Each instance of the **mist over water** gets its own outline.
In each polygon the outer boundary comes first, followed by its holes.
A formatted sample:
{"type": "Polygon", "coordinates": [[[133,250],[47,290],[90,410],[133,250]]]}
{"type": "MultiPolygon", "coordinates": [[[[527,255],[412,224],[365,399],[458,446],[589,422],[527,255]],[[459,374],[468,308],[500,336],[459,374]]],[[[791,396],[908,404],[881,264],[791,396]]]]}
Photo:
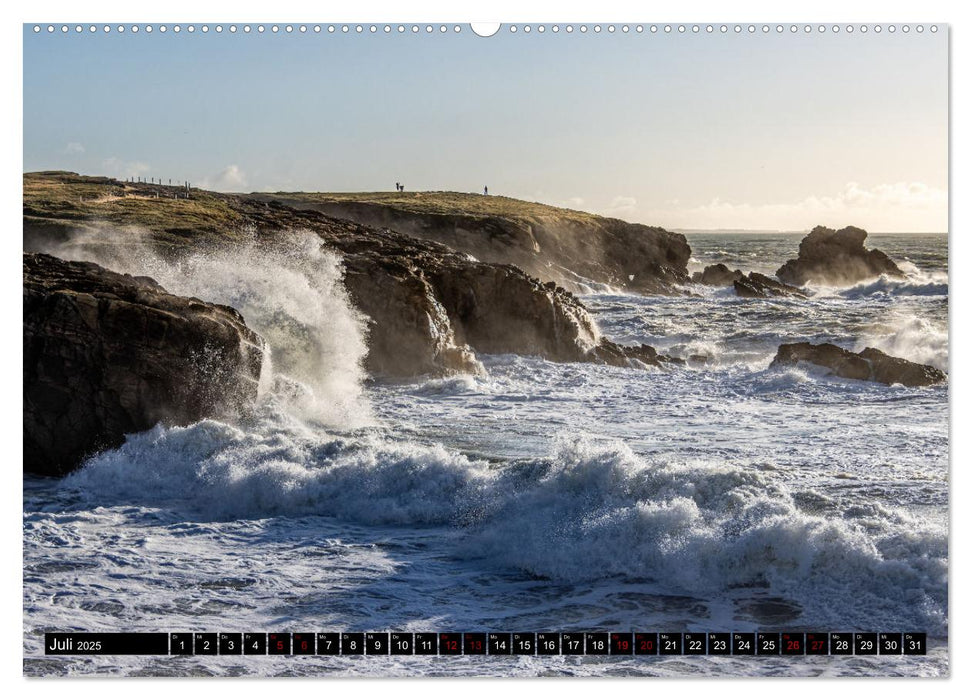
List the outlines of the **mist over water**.
{"type": "MultiPolygon", "coordinates": [[[[184,427],[155,427],[100,455],[63,481],[25,483],[25,606],[28,656],[41,628],[172,630],[630,630],[927,630],[936,645],[928,658],[778,659],[653,659],[517,660],[517,665],[448,666],[447,673],[566,674],[940,674],[947,672],[948,386],[911,389],[844,380],[809,370],[768,368],[780,342],[834,342],[853,350],[868,346],[946,369],[948,356],[946,238],[867,242],[906,263],[907,280],[875,280],[847,288],[814,289],[809,300],[744,300],[723,289],[692,288],[700,297],[636,297],[601,288],[583,298],[607,338],[708,359],[661,371],[547,362],[530,356],[482,356],[486,375],[364,383],[365,326],[342,291],[339,260],[307,238],[298,238],[271,252],[253,242],[233,251],[213,250],[172,264],[142,250],[100,258],[109,268],[152,276],[170,291],[235,306],[272,347],[273,368],[256,412],[233,425],[211,420],[184,427]]],[[[747,236],[689,237],[696,258],[705,262],[756,259],[771,274],[798,246],[785,236],[751,239],[747,236]]],[[[401,665],[370,658],[347,662],[312,659],[297,671],[353,673],[425,674],[444,670],[416,657],[401,665]]],[[[151,671],[153,661],[132,659],[119,672],[151,671]]],[[[220,661],[198,657],[197,668],[224,674],[220,661]]],[[[242,673],[276,673],[268,665],[247,665],[242,673]]]]}

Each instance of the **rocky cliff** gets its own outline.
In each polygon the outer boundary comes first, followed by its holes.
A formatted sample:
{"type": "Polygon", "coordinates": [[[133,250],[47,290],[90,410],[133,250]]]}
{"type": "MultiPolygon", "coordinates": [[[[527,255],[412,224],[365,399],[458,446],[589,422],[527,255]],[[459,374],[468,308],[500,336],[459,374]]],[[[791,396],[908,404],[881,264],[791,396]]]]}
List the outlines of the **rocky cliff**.
{"type": "Polygon", "coordinates": [[[265,201],[274,200],[295,208],[310,209],[338,218],[377,228],[386,228],[420,239],[438,242],[483,262],[515,265],[533,277],[554,283],[571,291],[584,291],[584,280],[647,294],[678,294],[678,286],[688,282],[687,265],[691,252],[684,236],[659,228],[503,197],[474,195],[449,192],[329,194],[319,193],[282,193],[251,195],[265,201]]]}
{"type": "Polygon", "coordinates": [[[345,270],[345,285],[356,307],[370,318],[367,370],[377,375],[399,377],[454,371],[476,371],[475,352],[534,354],[558,361],[659,364],[663,359],[640,348],[627,349],[598,337],[594,323],[579,299],[554,283],[543,283],[514,266],[477,261],[440,243],[338,219],[313,210],[298,210],[279,203],[192,189],[189,199],[179,199],[163,187],[84,177],[68,173],[41,173],[25,175],[24,222],[24,250],[48,250],[87,230],[87,246],[125,245],[126,231],[138,230],[140,242],[147,236],[159,254],[177,259],[186,252],[210,246],[231,245],[236,238],[257,238],[261,244],[271,246],[280,233],[302,231],[318,236],[323,246],[340,253],[345,270]],[[113,235],[101,235],[107,228],[113,235]]]}
{"type": "Polygon", "coordinates": [[[48,255],[23,254],[23,324],[24,470],[39,474],[58,475],[73,469],[87,454],[123,443],[125,434],[145,430],[160,422],[185,424],[205,417],[242,411],[256,398],[263,356],[263,340],[245,325],[243,318],[231,308],[170,294],[150,278],[117,274],[92,263],[68,262],[48,255]]]}

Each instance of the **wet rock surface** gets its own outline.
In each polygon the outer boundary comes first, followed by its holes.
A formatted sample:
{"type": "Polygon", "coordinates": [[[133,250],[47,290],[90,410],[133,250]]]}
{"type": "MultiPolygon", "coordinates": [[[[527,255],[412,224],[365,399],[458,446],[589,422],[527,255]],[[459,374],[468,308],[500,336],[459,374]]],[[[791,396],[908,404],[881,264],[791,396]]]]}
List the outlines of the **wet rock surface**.
{"type": "Polygon", "coordinates": [[[145,430],[158,423],[183,424],[214,416],[244,411],[256,397],[263,357],[263,341],[234,309],[170,294],[150,278],[117,274],[92,263],[68,262],[48,255],[23,254],[23,323],[24,471],[54,476],[72,470],[88,454],[123,443],[125,434],[145,430]]]}
{"type": "Polygon", "coordinates": [[[851,284],[882,275],[904,277],[903,273],[885,253],[876,249],[867,249],[864,245],[868,233],[864,230],[851,226],[838,230],[817,226],[800,242],[798,258],[788,261],[776,271],[776,276],[785,283],[800,286],[810,283],[835,286],[851,284]]]}
{"type": "Polygon", "coordinates": [[[734,285],[733,283],[744,278],[744,274],[740,269],[732,270],[723,263],[717,263],[712,265],[706,266],[703,271],[694,273],[691,278],[693,282],[710,286],[726,287],[734,285]]]}
{"type": "Polygon", "coordinates": [[[751,271],[747,276],[734,280],[733,285],[737,296],[747,298],[794,297],[806,298],[807,294],[803,291],[790,285],[782,283],[767,276],[751,271]]]}
{"type": "Polygon", "coordinates": [[[867,348],[859,353],[854,353],[830,343],[814,344],[804,343],[783,344],[779,348],[771,366],[790,366],[804,362],[827,368],[840,377],[863,381],[873,381],[889,385],[900,384],[910,387],[926,386],[946,381],[946,374],[937,368],[912,362],[891,356],[873,348],[867,348]]]}

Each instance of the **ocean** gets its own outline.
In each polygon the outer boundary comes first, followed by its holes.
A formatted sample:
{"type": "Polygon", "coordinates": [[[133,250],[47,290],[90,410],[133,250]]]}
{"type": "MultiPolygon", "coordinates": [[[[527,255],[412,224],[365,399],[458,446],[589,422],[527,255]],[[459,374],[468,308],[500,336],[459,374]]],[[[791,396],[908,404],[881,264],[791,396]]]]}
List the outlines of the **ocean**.
{"type": "MultiPolygon", "coordinates": [[[[869,347],[948,370],[947,235],[871,235],[866,241],[898,262],[907,279],[880,278],[845,288],[812,288],[810,299],[741,299],[730,290],[689,285],[690,297],[640,297],[591,283],[582,298],[605,336],[622,343],[646,343],[691,362],[658,370],[555,363],[533,357],[480,355],[486,374],[392,382],[370,380],[359,367],[367,347],[365,326],[342,290],[338,258],[315,253],[314,275],[280,260],[209,256],[172,269],[144,254],[127,261],[122,271],[152,275],[171,291],[236,306],[273,349],[256,410],[241,420],[154,428],[91,460],[65,479],[24,478],[24,672],[28,675],[639,676],[940,676],[948,674],[948,385],[908,388],[840,379],[810,368],[769,368],[780,342],[832,342],[854,351],[869,347]],[[664,631],[908,631],[928,633],[927,656],[383,657],[44,657],[44,631],[224,632],[409,631],[664,631]]],[[[803,234],[690,234],[691,272],[714,262],[770,274],[795,253],[803,234]]]]}

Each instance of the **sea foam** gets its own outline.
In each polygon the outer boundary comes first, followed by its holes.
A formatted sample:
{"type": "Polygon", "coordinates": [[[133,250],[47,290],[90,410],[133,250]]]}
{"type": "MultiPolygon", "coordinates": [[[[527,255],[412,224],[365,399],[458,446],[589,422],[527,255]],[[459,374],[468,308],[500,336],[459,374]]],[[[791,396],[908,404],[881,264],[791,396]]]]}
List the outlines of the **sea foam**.
{"type": "Polygon", "coordinates": [[[920,622],[935,633],[946,630],[947,534],[895,511],[819,515],[802,512],[784,483],[770,472],[713,461],[672,464],[635,455],[623,442],[561,437],[548,458],[508,462],[501,468],[437,445],[425,446],[377,435],[336,437],[277,426],[266,434],[205,420],[189,427],[156,429],[131,437],[121,448],[98,455],[62,484],[92,506],[119,503],[166,507],[191,518],[221,520],[283,516],[327,516],[369,525],[454,527],[464,535],[456,557],[488,560],[541,577],[571,583],[615,577],[642,578],[674,591],[711,595],[727,588],[759,586],[870,622],[899,619],[902,610],[917,611],[920,622]]]}

